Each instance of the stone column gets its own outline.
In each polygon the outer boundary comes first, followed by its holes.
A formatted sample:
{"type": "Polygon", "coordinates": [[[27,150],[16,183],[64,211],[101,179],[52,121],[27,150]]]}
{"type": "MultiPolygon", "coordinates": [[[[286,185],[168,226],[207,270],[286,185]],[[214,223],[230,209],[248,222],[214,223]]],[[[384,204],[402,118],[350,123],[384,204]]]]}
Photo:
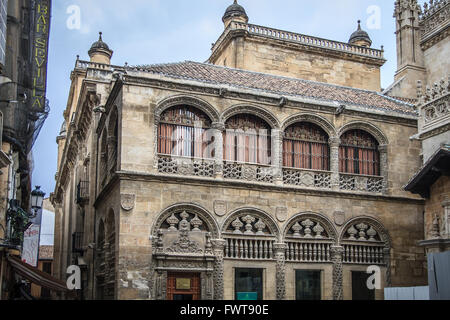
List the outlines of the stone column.
{"type": "Polygon", "coordinates": [[[158,270],[156,273],[155,289],[156,293],[155,291],[156,300],[166,300],[167,298],[167,271],[158,270]]]}
{"type": "Polygon", "coordinates": [[[223,132],[225,129],[225,125],[222,123],[218,122],[214,122],[212,125],[212,129],[211,130],[213,131],[212,135],[214,138],[214,162],[215,160],[214,169],[214,177],[217,179],[222,179],[223,177],[223,159],[224,155],[223,146],[223,132]]]}
{"type": "Polygon", "coordinates": [[[333,300],[343,300],[343,269],[342,256],[345,249],[341,246],[331,246],[331,256],[333,264],[333,300]]]}
{"type": "Polygon", "coordinates": [[[285,279],[285,272],[286,274],[285,265],[285,258],[286,244],[282,243],[275,243],[273,247],[275,255],[276,261],[276,288],[277,300],[284,300],[286,292],[285,279]]]}
{"type": "Polygon", "coordinates": [[[442,205],[444,209],[443,226],[442,229],[442,238],[446,239],[450,238],[450,198],[446,198],[442,203],[442,205]]]}
{"type": "Polygon", "coordinates": [[[387,194],[388,190],[388,163],[387,154],[388,146],[386,145],[380,145],[378,148],[380,156],[380,174],[383,178],[383,187],[382,192],[383,194],[387,194]]]}
{"type": "Polygon", "coordinates": [[[330,162],[331,180],[331,186],[332,190],[338,190],[340,189],[339,184],[339,148],[341,141],[338,137],[332,137],[329,139],[330,151],[330,162]]]}
{"type": "Polygon", "coordinates": [[[386,280],[385,278],[386,287],[390,287],[391,285],[391,261],[390,252],[390,248],[384,248],[383,251],[384,261],[386,265],[386,280]]]}
{"type": "Polygon", "coordinates": [[[153,173],[158,173],[158,129],[160,121],[160,117],[159,115],[155,115],[154,120],[154,127],[153,131],[154,139],[153,146],[153,150],[152,155],[153,153],[152,162],[153,173]]]}
{"type": "Polygon", "coordinates": [[[213,250],[215,258],[214,265],[214,271],[213,275],[214,285],[214,300],[224,300],[224,280],[223,276],[224,270],[224,262],[223,255],[224,257],[225,240],[216,239],[211,241],[213,245],[213,250]]]}
{"type": "Polygon", "coordinates": [[[278,129],[272,129],[271,132],[272,148],[272,152],[271,152],[274,181],[276,185],[283,185],[283,174],[282,170],[283,166],[282,160],[283,160],[282,154],[283,150],[283,132],[278,129]]]}

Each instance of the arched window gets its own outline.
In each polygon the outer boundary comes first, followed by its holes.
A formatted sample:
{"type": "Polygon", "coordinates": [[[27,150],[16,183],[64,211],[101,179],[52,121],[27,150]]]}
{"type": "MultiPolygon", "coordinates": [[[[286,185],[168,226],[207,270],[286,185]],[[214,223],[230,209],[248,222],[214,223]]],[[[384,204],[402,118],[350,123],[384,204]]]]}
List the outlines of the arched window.
{"type": "MultiPolygon", "coordinates": [[[[195,108],[188,106],[176,106],[169,109],[162,113],[158,131],[158,153],[168,155],[188,157],[203,158],[206,149],[211,140],[207,135],[208,130],[211,126],[211,122],[207,115],[195,108]]],[[[212,155],[205,155],[205,157],[212,157],[212,155]]]]}
{"type": "Polygon", "coordinates": [[[320,170],[329,171],[329,149],[328,140],[329,138],[325,131],[315,124],[304,122],[303,122],[290,125],[285,131],[283,143],[283,166],[285,167],[307,169],[320,170]]]}
{"type": "Polygon", "coordinates": [[[255,116],[247,114],[239,114],[228,119],[225,124],[226,131],[224,133],[224,161],[253,163],[257,164],[268,165],[272,162],[270,161],[271,153],[271,128],[266,122],[255,116]]]}
{"type": "Polygon", "coordinates": [[[350,130],[342,135],[341,140],[341,145],[339,151],[339,168],[340,172],[345,173],[380,176],[380,159],[377,140],[367,132],[360,130],[350,130]]]}

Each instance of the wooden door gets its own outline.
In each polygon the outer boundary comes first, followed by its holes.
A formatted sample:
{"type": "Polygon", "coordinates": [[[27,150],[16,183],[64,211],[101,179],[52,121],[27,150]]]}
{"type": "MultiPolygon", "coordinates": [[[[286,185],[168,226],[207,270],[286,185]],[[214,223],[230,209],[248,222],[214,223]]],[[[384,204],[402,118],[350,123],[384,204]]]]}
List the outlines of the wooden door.
{"type": "Polygon", "coordinates": [[[200,274],[188,273],[169,273],[167,283],[167,300],[200,300],[201,298],[200,274]]]}

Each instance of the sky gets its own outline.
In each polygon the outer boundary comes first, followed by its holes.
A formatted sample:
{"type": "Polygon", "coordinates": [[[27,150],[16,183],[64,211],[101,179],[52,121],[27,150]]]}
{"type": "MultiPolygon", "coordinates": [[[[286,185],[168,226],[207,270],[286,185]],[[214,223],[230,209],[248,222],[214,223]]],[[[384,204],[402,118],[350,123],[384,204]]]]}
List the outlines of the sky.
{"type": "MultiPolygon", "coordinates": [[[[103,32],[103,39],[114,52],[111,64],[117,65],[136,65],[187,61],[205,62],[209,57],[211,50],[211,44],[215,42],[224,30],[222,17],[231,0],[53,0],[48,63],[47,94],[50,104],[51,111],[33,148],[34,169],[32,179],[33,185],[39,185],[48,197],[54,190],[57,165],[57,146],[56,142],[61,126],[70,88],[70,73],[73,69],[78,54],[82,60],[89,60],[88,51],[93,42],[98,41],[98,31],[103,32]]],[[[246,10],[250,23],[348,43],[350,35],[357,29],[357,19],[362,21],[362,28],[368,32],[373,42],[372,47],[379,49],[383,44],[387,61],[381,70],[382,80],[382,88],[386,88],[392,83],[396,68],[395,19],[393,18],[394,0],[318,0],[314,1],[298,0],[238,0],[246,10]]]]}

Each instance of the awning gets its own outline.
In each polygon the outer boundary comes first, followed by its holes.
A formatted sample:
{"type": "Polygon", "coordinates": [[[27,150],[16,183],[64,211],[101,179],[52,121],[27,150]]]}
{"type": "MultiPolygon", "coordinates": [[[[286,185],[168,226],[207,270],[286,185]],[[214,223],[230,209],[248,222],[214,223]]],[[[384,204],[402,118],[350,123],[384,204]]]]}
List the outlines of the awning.
{"type": "Polygon", "coordinates": [[[442,176],[450,176],[450,146],[443,146],[436,151],[422,168],[408,183],[404,188],[407,191],[420,195],[424,198],[430,198],[430,187],[442,176]]]}
{"type": "Polygon", "coordinates": [[[35,284],[54,291],[61,292],[68,292],[67,284],[38,269],[27,264],[16,257],[8,255],[7,259],[9,263],[15,272],[25,278],[31,282],[35,284]]]}

